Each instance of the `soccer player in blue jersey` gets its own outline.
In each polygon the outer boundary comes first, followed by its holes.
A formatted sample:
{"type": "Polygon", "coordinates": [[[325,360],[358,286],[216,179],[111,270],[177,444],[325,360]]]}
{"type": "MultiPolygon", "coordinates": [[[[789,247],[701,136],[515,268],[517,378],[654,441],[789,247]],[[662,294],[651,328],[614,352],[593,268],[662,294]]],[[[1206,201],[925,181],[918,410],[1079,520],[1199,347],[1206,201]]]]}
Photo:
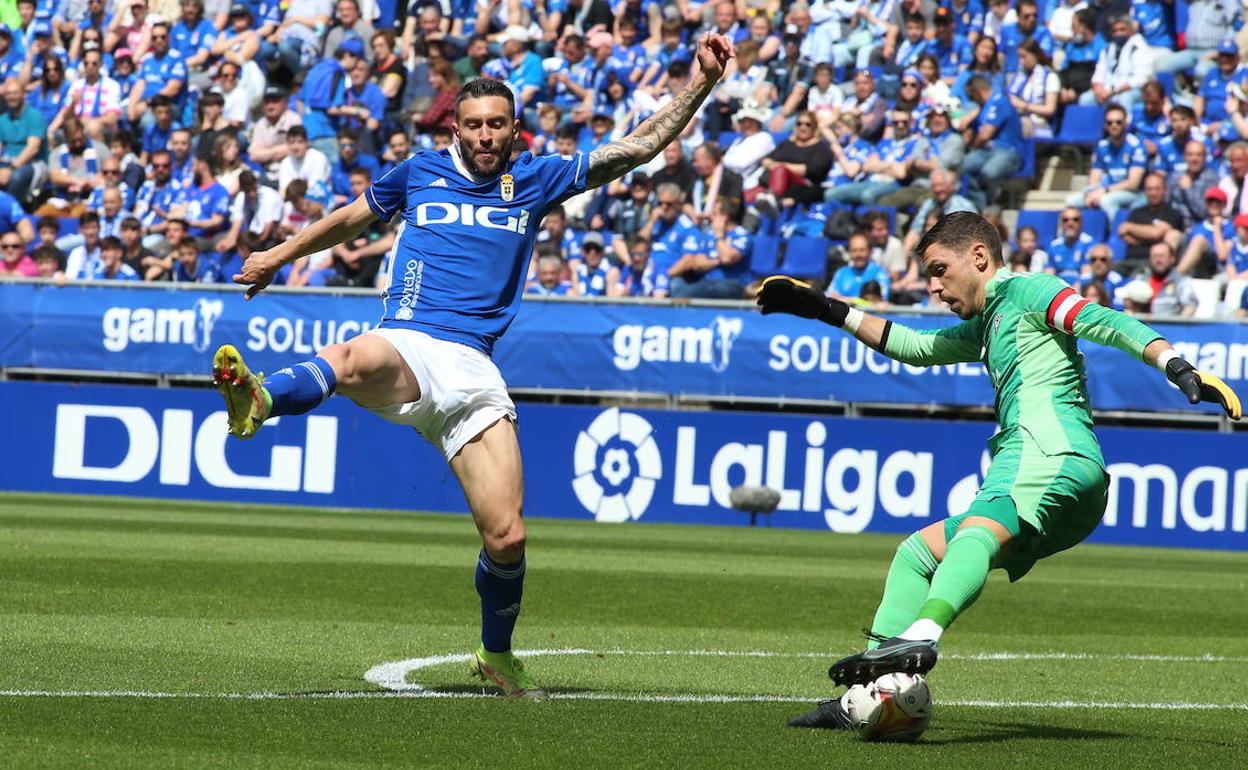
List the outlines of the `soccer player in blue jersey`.
{"type": "Polygon", "coordinates": [[[412,426],[445,454],[462,487],[484,544],[476,568],[476,587],[481,600],[482,635],[471,661],[473,672],[513,696],[544,697],[511,649],[512,633],[521,608],[525,545],[522,467],[515,427],[516,410],[490,352],[515,316],[540,220],[548,209],[565,198],[617,178],[651,159],[678,137],[717,82],[734,50],[730,40],[708,33],[698,44],[699,73],[672,100],[627,136],[587,154],[535,157],[526,152],[510,160],[518,129],[513,96],[504,83],[483,79],[472,80],[458,92],[454,144],[439,152],[421,152],[397,165],[356,199],[269,251],[252,253],[235,279],[252,299],[269,284],[284,265],[352,238],[376,221],[401,216],[380,325],[368,333],[321,350],[316,357],[259,380],[232,345],[221,346],[213,360],[214,381],[226,400],[231,433],[249,439],[269,417],[307,413],[336,390],[365,408],[395,423],[412,426]]]}

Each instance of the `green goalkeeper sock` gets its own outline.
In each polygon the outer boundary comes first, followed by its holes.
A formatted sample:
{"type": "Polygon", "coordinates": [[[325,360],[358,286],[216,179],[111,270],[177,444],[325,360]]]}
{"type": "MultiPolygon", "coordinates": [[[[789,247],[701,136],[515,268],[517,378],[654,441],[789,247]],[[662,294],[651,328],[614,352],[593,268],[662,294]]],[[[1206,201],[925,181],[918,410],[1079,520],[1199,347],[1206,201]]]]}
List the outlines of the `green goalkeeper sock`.
{"type": "MultiPolygon", "coordinates": [[[[944,630],[977,599],[985,584],[994,559],[1000,550],[1000,545],[992,532],[983,526],[971,526],[960,530],[948,543],[945,556],[935,573],[926,599],[919,611],[917,624],[930,628],[932,623],[944,630]]],[[[924,634],[925,638],[931,638],[931,634],[924,634]]]]}
{"type": "MultiPolygon", "coordinates": [[[[909,626],[916,617],[930,589],[930,582],[939,564],[917,531],[899,545],[889,570],[882,599],[873,620],[872,633],[887,638],[894,636],[909,626]]],[[[868,641],[868,649],[872,649],[879,644],[875,641],[868,641]]]]}

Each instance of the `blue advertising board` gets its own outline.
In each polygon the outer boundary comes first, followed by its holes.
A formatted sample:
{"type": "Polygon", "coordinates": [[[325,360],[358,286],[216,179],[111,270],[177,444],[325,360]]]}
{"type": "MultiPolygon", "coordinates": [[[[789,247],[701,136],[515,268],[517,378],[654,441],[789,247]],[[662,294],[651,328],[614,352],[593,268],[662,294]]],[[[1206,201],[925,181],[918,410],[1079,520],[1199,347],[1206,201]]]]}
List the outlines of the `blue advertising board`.
{"type": "MultiPolygon", "coordinates": [[[[769,519],[774,526],[844,532],[907,532],[966,509],[983,477],[990,423],[853,418],[731,412],[699,412],[521,404],[518,417],[527,478],[525,509],[528,515],[617,523],[642,522],[743,525],[749,516],[731,509],[728,492],[738,484],[765,484],[781,492],[780,507],[769,519]]],[[[219,397],[208,389],[0,382],[0,407],[8,417],[6,461],[0,465],[0,489],[266,503],[465,512],[466,504],[442,456],[410,429],[394,426],[336,396],[311,415],[273,420],[251,441],[229,439],[219,397]]],[[[1102,543],[1248,550],[1248,435],[1140,428],[1099,429],[1113,483],[1104,522],[1092,539],[1102,543]]]]}
{"type": "MultiPolygon", "coordinates": [[[[706,308],[675,305],[525,301],[510,331],[497,346],[495,357],[510,387],[597,391],[630,391],[697,396],[981,406],[993,404],[992,388],[979,363],[921,368],[892,362],[837,329],[784,315],[764,316],[745,307],[706,308]]],[[[374,296],[274,292],[247,303],[239,291],[116,288],[0,282],[0,366],[161,374],[208,374],[210,351],[223,342],[236,343],[256,370],[272,371],[310,357],[320,348],[366,331],[377,322],[380,304],[374,296]]],[[[1093,405],[1098,409],[1163,411],[1191,409],[1161,375],[1115,350],[1083,342],[1093,405]]],[[[1186,357],[1242,391],[1248,390],[1248,325],[1236,323],[1160,324],[1156,326],[1186,357]]],[[[894,316],[896,321],[920,328],[937,328],[957,320],[947,315],[894,316]]]]}

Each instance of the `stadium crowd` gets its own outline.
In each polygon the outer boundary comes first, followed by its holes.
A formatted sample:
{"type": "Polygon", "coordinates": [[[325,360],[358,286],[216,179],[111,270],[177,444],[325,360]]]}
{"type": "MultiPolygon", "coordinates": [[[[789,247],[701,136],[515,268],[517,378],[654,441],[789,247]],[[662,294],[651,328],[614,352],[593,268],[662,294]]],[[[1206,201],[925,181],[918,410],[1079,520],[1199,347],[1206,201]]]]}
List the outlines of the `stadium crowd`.
{"type": "MultiPolygon", "coordinates": [[[[1052,271],[1104,304],[1139,312],[1192,315],[1197,305],[1192,279],[1248,279],[1248,85],[1243,8],[1233,0],[874,0],[670,0],[345,0],[8,0],[0,5],[0,241],[0,274],[100,280],[227,282],[251,251],[267,248],[354,197],[413,151],[449,145],[458,86],[476,76],[505,80],[515,93],[522,130],[515,152],[573,154],[617,140],[657,110],[689,79],[697,35],[713,29],[736,41],[737,57],[681,140],[625,179],[567,200],[544,219],[525,292],[541,295],[743,298],[760,275],[783,269],[826,283],[828,293],[870,305],[927,303],[923,272],[910,253],[926,227],[942,214],[977,209],[999,224],[1015,271],[1052,271]],[[1003,188],[1015,178],[1034,188],[1035,153],[1061,148],[1076,122],[1092,130],[1090,174],[1058,216],[1020,217],[1015,231],[1002,225],[1003,188]]],[[[395,228],[380,221],[355,240],[286,267],[279,281],[292,286],[375,286],[384,280],[395,228]]]]}

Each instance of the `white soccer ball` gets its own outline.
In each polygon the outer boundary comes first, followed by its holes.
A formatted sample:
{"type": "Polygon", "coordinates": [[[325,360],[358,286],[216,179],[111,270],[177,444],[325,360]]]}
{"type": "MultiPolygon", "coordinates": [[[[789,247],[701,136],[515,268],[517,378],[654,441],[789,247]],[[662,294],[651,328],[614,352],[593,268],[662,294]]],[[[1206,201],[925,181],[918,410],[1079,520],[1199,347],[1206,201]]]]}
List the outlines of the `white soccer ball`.
{"type": "Polygon", "coordinates": [[[933,708],[930,688],[922,676],[895,673],[883,675],[867,685],[854,685],[843,697],[842,702],[854,727],[865,741],[907,742],[916,740],[928,726],[933,708]]]}

